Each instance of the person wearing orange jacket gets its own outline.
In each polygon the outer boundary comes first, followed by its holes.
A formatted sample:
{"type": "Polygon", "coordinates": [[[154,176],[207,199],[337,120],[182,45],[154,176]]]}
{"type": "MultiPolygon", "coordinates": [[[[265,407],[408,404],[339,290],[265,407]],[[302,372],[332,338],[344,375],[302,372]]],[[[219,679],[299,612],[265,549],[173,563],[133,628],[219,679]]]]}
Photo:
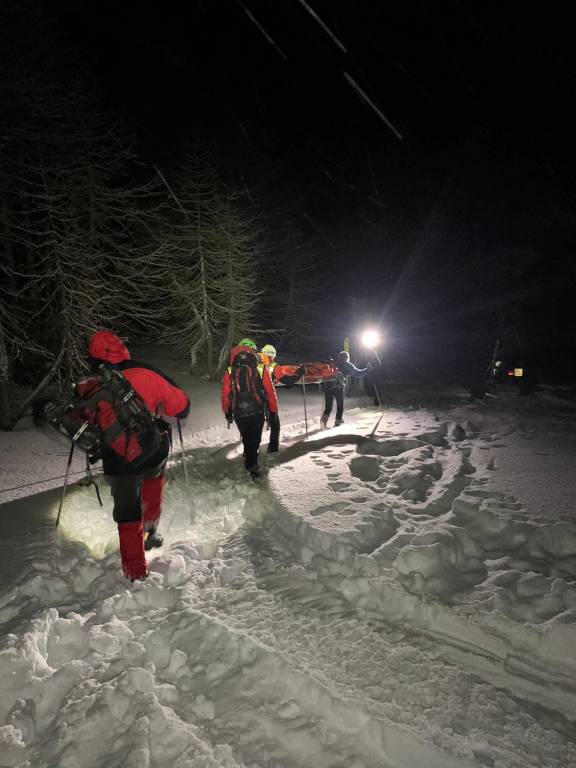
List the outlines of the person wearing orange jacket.
{"type": "MultiPolygon", "coordinates": [[[[261,361],[258,367],[261,377],[265,367],[270,374],[273,384],[279,383],[288,386],[294,385],[305,373],[305,366],[302,365],[297,368],[294,374],[287,374],[284,370],[283,366],[277,364],[276,359],[276,348],[270,344],[266,344],[261,348],[259,356],[261,361]]],[[[280,425],[279,413],[269,415],[270,436],[268,446],[268,453],[279,451],[280,425]]]]}
{"type": "Polygon", "coordinates": [[[257,346],[252,339],[245,338],[230,350],[229,365],[223,376],[221,390],[221,403],[222,409],[229,424],[235,422],[240,432],[243,444],[245,468],[254,480],[261,476],[258,462],[258,455],[265,418],[277,418],[278,404],[275,390],[269,371],[264,367],[261,376],[258,370],[257,346]]]}

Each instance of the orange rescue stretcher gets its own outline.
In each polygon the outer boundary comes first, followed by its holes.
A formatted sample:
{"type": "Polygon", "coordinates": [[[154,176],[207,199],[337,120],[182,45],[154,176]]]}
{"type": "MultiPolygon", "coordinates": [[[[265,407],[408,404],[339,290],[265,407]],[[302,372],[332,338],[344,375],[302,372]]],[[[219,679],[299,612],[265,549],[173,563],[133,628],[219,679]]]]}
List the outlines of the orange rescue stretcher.
{"type": "MultiPolygon", "coordinates": [[[[326,362],[312,362],[304,364],[305,370],[305,375],[298,380],[297,384],[315,384],[335,379],[338,373],[336,368],[333,364],[326,362]]],[[[295,375],[300,365],[285,365],[277,364],[275,368],[275,378],[277,383],[281,384],[281,380],[283,376],[291,376],[295,375]]]]}

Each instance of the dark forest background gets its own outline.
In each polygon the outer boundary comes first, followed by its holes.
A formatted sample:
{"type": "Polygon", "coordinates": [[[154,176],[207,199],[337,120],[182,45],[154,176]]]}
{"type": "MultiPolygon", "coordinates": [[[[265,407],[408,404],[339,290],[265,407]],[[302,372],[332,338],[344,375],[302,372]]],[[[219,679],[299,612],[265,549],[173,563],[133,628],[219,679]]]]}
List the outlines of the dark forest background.
{"type": "Polygon", "coordinates": [[[347,50],[339,50],[318,26],[299,16],[298,4],[250,5],[277,43],[281,56],[250,21],[241,2],[165,4],[155,10],[88,1],[6,0],[0,9],[0,160],[0,418],[4,427],[13,425],[27,407],[27,400],[49,382],[69,381],[82,369],[87,335],[98,328],[111,328],[133,341],[170,344],[194,374],[219,377],[230,345],[246,333],[274,343],[287,359],[327,358],[350,336],[357,362],[365,362],[356,338],[367,322],[385,329],[384,366],[387,377],[468,384],[486,370],[498,339],[512,361],[540,370],[540,379],[572,381],[575,345],[572,303],[576,283],[573,154],[565,97],[575,80],[560,33],[564,23],[510,7],[496,17],[462,3],[444,3],[432,10],[416,1],[378,10],[374,4],[316,3],[347,50]],[[342,73],[350,73],[375,103],[385,103],[401,140],[360,100],[342,73]]]}

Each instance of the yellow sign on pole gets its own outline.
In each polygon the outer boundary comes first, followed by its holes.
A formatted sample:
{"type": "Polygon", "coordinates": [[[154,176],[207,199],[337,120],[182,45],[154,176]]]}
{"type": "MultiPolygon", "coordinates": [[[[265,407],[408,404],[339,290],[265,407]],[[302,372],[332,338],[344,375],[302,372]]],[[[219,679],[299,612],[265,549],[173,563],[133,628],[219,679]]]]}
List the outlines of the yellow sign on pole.
{"type": "Polygon", "coordinates": [[[343,350],[349,353],[350,351],[350,341],[349,337],[345,337],[344,340],[343,350]]]}

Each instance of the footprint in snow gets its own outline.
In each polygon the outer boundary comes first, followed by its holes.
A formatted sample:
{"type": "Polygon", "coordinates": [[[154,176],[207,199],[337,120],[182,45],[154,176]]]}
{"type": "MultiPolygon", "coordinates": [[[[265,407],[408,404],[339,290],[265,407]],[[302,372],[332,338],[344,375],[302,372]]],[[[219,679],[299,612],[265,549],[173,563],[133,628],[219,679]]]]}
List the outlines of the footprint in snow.
{"type": "Polygon", "coordinates": [[[350,483],[342,482],[333,482],[328,484],[329,488],[332,490],[337,492],[346,490],[350,488],[350,483]]]}

